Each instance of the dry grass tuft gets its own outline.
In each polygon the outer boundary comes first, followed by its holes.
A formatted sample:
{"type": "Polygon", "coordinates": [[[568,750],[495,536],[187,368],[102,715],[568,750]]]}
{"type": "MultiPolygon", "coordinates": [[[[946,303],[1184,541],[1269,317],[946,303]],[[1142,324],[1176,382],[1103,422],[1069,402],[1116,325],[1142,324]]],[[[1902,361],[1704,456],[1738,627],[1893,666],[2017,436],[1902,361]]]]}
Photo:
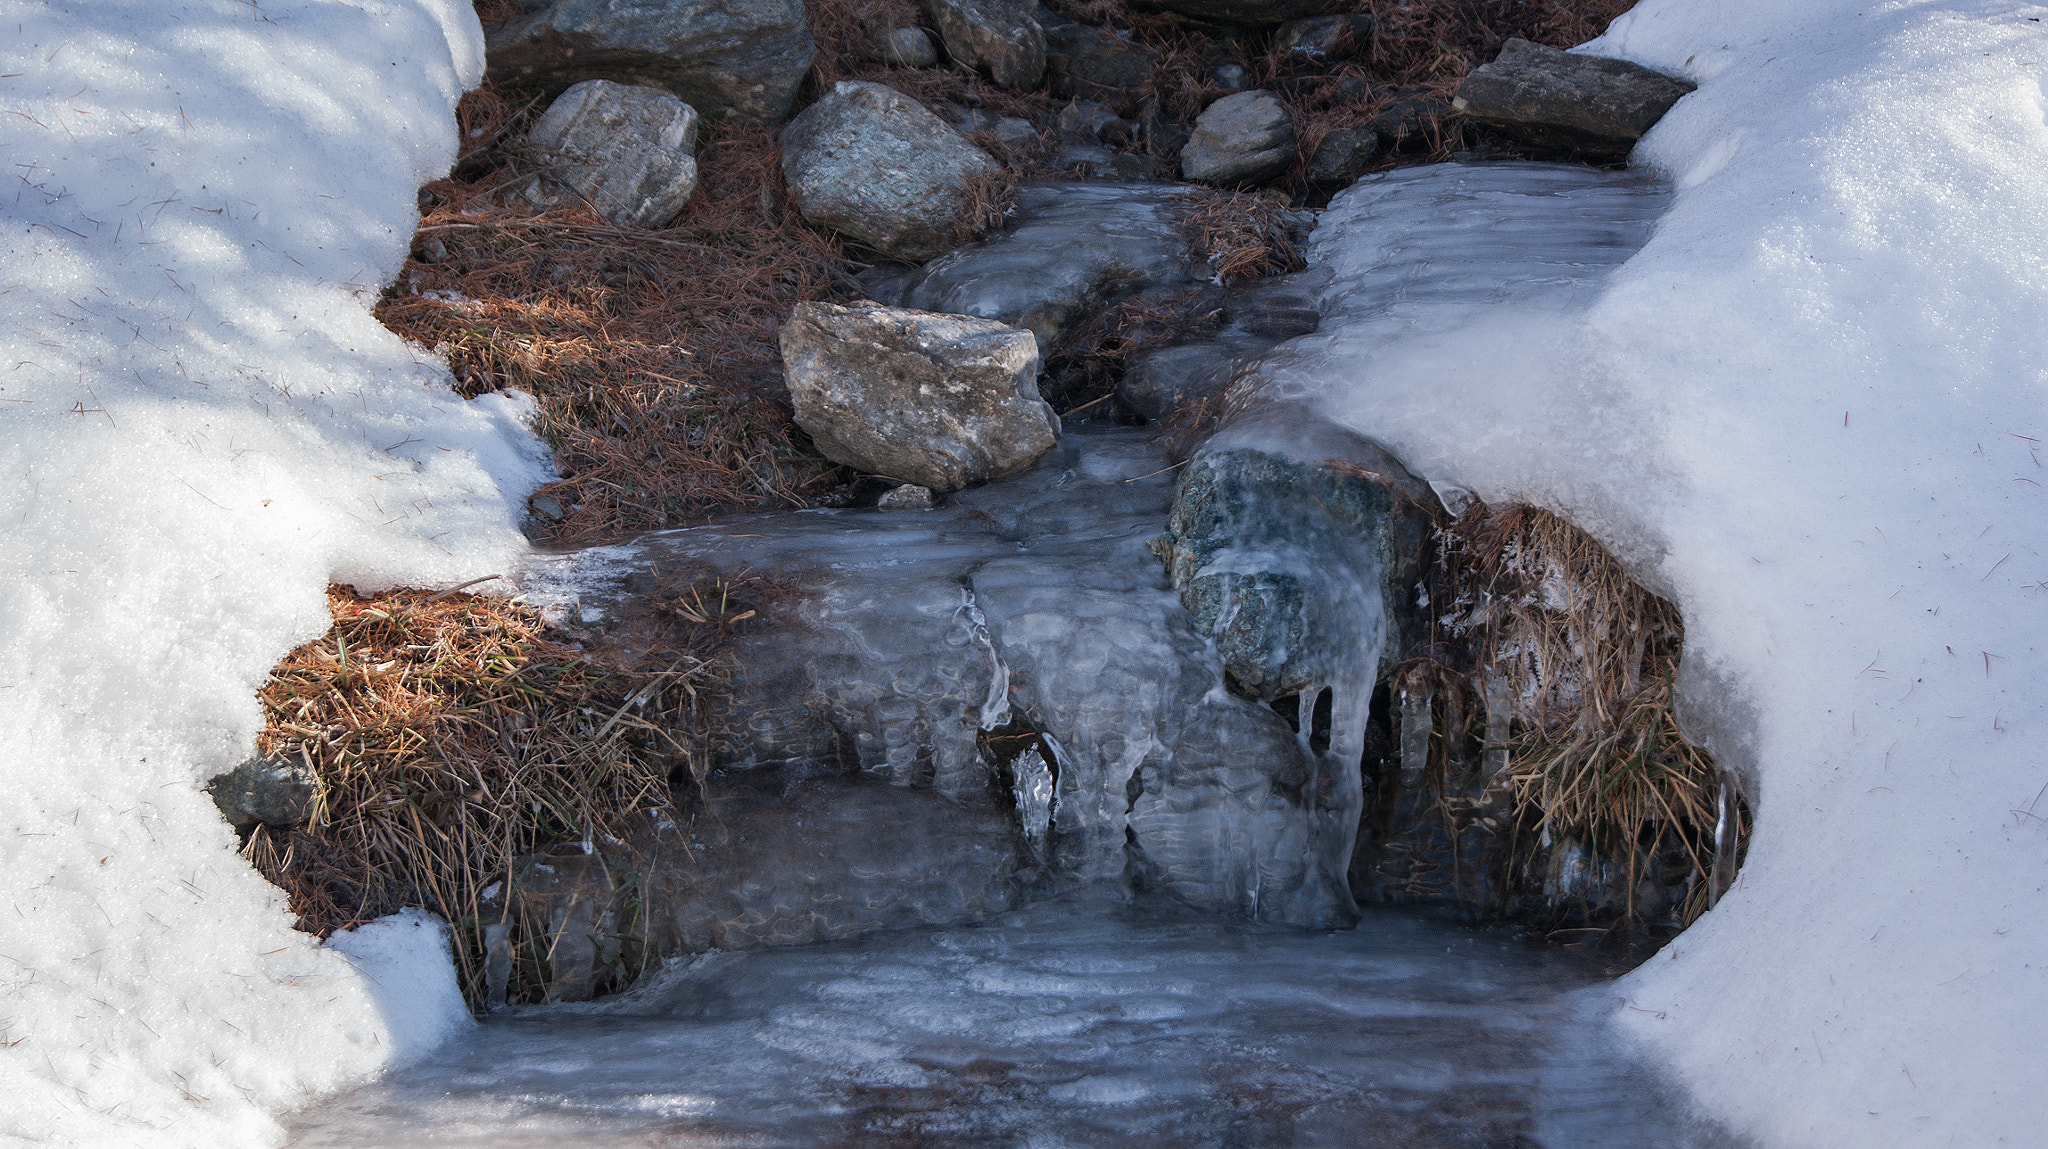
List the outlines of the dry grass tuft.
{"type": "Polygon", "coordinates": [[[748,579],[669,588],[679,607],[673,628],[638,666],[600,662],[549,640],[535,611],[500,600],[402,589],[370,599],[342,587],[330,590],[331,632],[291,652],[260,691],[267,722],[258,746],[266,755],[308,763],[317,778],[315,811],[309,824],[290,831],[258,826],[244,852],[267,878],[287,892],[301,928],[322,935],[410,906],[428,908],[453,924],[464,993],[474,1007],[485,1003],[491,932],[510,959],[510,999],[540,1000],[547,978],[547,925],[525,920],[517,892],[527,868],[554,844],[620,844],[670,808],[672,781],[703,774],[725,672],[720,637],[735,622],[734,595],[756,593],[748,579]]]}
{"type": "Polygon", "coordinates": [[[1221,317],[1215,290],[1197,287],[1168,292],[1145,292],[1090,313],[1083,321],[1063,331],[1045,357],[1045,374],[1040,383],[1041,395],[1064,415],[1095,406],[1112,394],[1132,354],[1143,350],[1185,343],[1217,328],[1221,317]]]}
{"type": "Polygon", "coordinates": [[[1301,270],[1306,264],[1302,254],[1299,215],[1285,202],[1269,195],[1241,192],[1226,192],[1202,197],[1183,225],[1183,234],[1194,257],[1204,262],[1222,283],[1301,270]]]}
{"type": "Polygon", "coordinates": [[[1628,866],[1631,890],[1638,862],[1676,845],[1692,867],[1692,892],[1677,916],[1687,924],[1707,908],[1710,887],[1717,876],[1715,829],[1724,779],[1710,756],[1684,739],[1674,714],[1672,689],[1684,641],[1678,609],[1630,580],[1617,560],[1587,534],[1547,511],[1520,505],[1492,507],[1476,502],[1445,530],[1433,595],[1435,647],[1405,670],[1428,680],[1453,709],[1476,715],[1486,707],[1487,683],[1512,709],[1512,732],[1506,744],[1485,747],[1505,757],[1504,772],[1493,779],[1512,790],[1522,825],[1530,839],[1582,841],[1599,857],[1628,866]]]}

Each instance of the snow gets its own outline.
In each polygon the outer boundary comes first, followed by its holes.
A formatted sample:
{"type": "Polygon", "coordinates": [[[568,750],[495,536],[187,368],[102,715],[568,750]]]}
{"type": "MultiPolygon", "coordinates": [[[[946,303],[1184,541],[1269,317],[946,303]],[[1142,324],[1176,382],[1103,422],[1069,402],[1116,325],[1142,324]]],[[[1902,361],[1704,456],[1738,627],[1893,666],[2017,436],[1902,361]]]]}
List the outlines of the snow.
{"type": "Polygon", "coordinates": [[[415,186],[444,172],[455,154],[453,101],[481,76],[481,32],[463,0],[36,3],[0,1],[0,137],[11,180],[0,206],[0,800],[0,1144],[267,1145],[283,1136],[273,1114],[375,1071],[462,1019],[458,1000],[440,991],[402,1001],[387,995],[394,982],[446,977],[447,959],[432,947],[386,945],[363,967],[293,931],[282,897],[232,854],[234,838],[198,784],[250,754],[261,719],[254,692],[284,651],[325,629],[325,585],[445,584],[511,569],[524,550],[513,512],[545,471],[519,398],[458,399],[443,365],[382,329],[369,307],[400,266],[416,222],[415,186]]]}
{"type": "MultiPolygon", "coordinates": [[[[1653,235],[1591,297],[1546,313],[1521,308],[1381,338],[1319,367],[1328,410],[1386,441],[1433,480],[1464,484],[1488,499],[1525,494],[1590,526],[1681,604],[1687,624],[1686,718],[1748,782],[1759,820],[1738,888],[1689,932],[1617,986],[1616,1024],[1687,1083],[1709,1113],[1769,1146],[2037,1146],[2048,1128],[2041,1007],[2048,999],[2048,756],[2042,753],[2048,674],[2048,345],[2039,336],[2048,307],[2048,7],[2003,1],[1647,0],[1585,51],[1628,58],[1699,82],[1636,152],[1676,193],[1653,235]]],[[[1317,243],[1338,245],[1339,205],[1317,243]]]]}

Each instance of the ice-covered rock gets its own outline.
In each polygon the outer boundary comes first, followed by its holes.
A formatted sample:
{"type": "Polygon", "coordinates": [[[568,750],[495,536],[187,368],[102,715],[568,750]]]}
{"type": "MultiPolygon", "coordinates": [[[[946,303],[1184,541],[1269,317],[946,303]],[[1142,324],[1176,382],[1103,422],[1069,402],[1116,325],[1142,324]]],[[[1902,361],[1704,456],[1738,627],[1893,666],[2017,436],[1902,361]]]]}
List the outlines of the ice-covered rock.
{"type": "Polygon", "coordinates": [[[989,320],[864,304],[801,303],[781,329],[780,344],[796,419],[827,457],[866,472],[945,491],[1023,471],[1054,446],[1059,430],[1057,417],[1037,393],[1038,346],[1032,333],[989,320]]]}
{"type": "Polygon", "coordinates": [[[807,222],[844,234],[893,258],[915,261],[930,259],[953,247],[953,233],[968,203],[967,182],[972,176],[994,176],[1000,169],[989,156],[915,100],[880,84],[845,80],[795,118],[782,132],[782,170],[790,192],[807,222]]]}
{"type": "Polygon", "coordinates": [[[506,85],[561,84],[596,78],[668,88],[702,113],[777,123],[787,116],[815,53],[801,0],[690,0],[669,4],[622,4],[609,0],[560,0],[486,30],[489,72],[506,85]]]}
{"type": "Polygon", "coordinates": [[[1028,185],[1018,191],[1014,227],[932,261],[917,274],[896,284],[887,301],[926,310],[985,317],[1033,331],[1042,349],[1087,308],[1113,294],[1157,285],[1189,282],[1189,254],[1180,227],[1197,202],[1189,190],[1152,184],[1103,182],[1028,185]]]}
{"type": "Polygon", "coordinates": [[[1454,109],[1508,139],[1562,158],[1623,161],[1638,139],[1695,85],[1627,61],[1566,52],[1518,38],[1510,38],[1495,61],[1473,70],[1460,85],[1453,102],[1454,109]]]}
{"type": "Polygon", "coordinates": [[[949,56],[963,66],[987,71],[997,84],[1007,88],[1030,89],[1039,85],[1046,63],[1046,36],[1035,18],[1035,0],[925,0],[925,6],[942,38],[949,56]]]}
{"type": "Polygon", "coordinates": [[[1253,90],[1222,97],[1210,105],[1196,120],[1194,131],[1181,153],[1181,174],[1190,180],[1228,186],[1264,183],[1284,173],[1294,158],[1294,128],[1286,106],[1272,92],[1253,90]]]}
{"type": "Polygon", "coordinates": [[[549,167],[537,191],[544,203],[568,196],[585,202],[619,227],[660,228],[680,213],[698,182],[694,155],[698,116],[693,108],[665,90],[590,80],[572,86],[553,102],[529,133],[528,144],[549,167]]]}

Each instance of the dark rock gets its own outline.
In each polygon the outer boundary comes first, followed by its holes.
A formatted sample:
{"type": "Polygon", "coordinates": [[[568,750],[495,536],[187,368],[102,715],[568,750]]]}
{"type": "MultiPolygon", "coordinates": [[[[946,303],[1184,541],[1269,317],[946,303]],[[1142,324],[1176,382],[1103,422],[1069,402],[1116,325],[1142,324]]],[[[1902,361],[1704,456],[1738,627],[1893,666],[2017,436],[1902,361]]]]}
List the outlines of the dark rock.
{"type": "Polygon", "coordinates": [[[1130,142],[1134,127],[1132,123],[1120,117],[1104,105],[1090,100],[1075,99],[1059,113],[1056,123],[1064,140],[1075,142],[1088,142],[1121,146],[1130,142]]]}
{"type": "Polygon", "coordinates": [[[1134,355],[1118,384],[1117,395],[1126,406],[1148,420],[1170,419],[1178,410],[1204,400],[1220,398],[1259,354],[1281,341],[1316,331],[1320,321],[1318,296],[1328,277],[1323,271],[1311,271],[1252,280],[1216,292],[1215,305],[1223,326],[1209,336],[1180,345],[1149,348],[1134,355]]]}
{"type": "Polygon", "coordinates": [[[560,0],[486,31],[489,70],[503,87],[544,84],[559,87],[589,78],[669,88],[701,113],[777,123],[787,116],[815,53],[801,0],[675,0],[671,2],[602,0],[560,0]]]}
{"type": "Polygon", "coordinates": [[[1212,77],[1217,86],[1225,93],[1232,94],[1247,90],[1250,86],[1248,73],[1242,65],[1235,63],[1225,63],[1213,68],[1212,77]]]}
{"type": "Polygon", "coordinates": [[[884,86],[866,82],[841,82],[827,95],[801,113],[782,131],[782,168],[789,190],[807,222],[837,231],[894,258],[917,262],[938,255],[953,246],[953,233],[968,200],[965,184],[971,176],[997,174],[999,166],[986,154],[913,99],[884,86]]]}
{"type": "Polygon", "coordinates": [[[1695,85],[1625,61],[1569,53],[1520,39],[1509,40],[1496,60],[1469,73],[1457,92],[1453,106],[1474,121],[1522,145],[1558,157],[1607,162],[1623,162],[1638,139],[1695,85]]]}
{"type": "Polygon", "coordinates": [[[1447,129],[1447,123],[1455,114],[1450,102],[1428,97],[1407,97],[1391,102],[1369,121],[1366,127],[1378,135],[1385,151],[1428,149],[1435,147],[1447,129]]]}
{"type": "Polygon", "coordinates": [[[1057,444],[1059,421],[1037,392],[1039,349],[1031,333],[988,320],[863,304],[848,306],[800,303],[780,333],[780,345],[796,420],[828,458],[870,473],[939,490],[950,490],[1023,471],[1057,444]]]}
{"type": "Polygon", "coordinates": [[[1284,173],[1294,160],[1294,128],[1285,105],[1274,94],[1261,90],[1239,93],[1216,100],[1197,119],[1193,134],[1181,151],[1181,171],[1186,179],[1225,186],[1239,186],[1263,183],[1284,173]]]}
{"type": "Polygon", "coordinates": [[[1034,89],[1042,80],[1046,59],[1046,36],[1036,20],[1034,0],[925,0],[927,9],[942,38],[949,56],[959,64],[988,72],[998,85],[1015,89],[1034,89]]]}
{"type": "Polygon", "coordinates": [[[1330,0],[1134,0],[1133,6],[1142,10],[1165,11],[1216,24],[1243,26],[1269,26],[1317,14],[1332,6],[1330,0]]]}
{"type": "Polygon", "coordinates": [[[1297,52],[1319,60],[1336,61],[1350,58],[1364,49],[1370,42],[1373,26],[1372,16],[1363,14],[1338,14],[1291,21],[1280,28],[1275,38],[1275,47],[1282,52],[1297,52]]]}
{"type": "Polygon", "coordinates": [[[1311,157],[1307,170],[1307,177],[1311,182],[1323,184],[1348,184],[1369,170],[1379,149],[1379,135],[1369,128],[1335,129],[1325,137],[1311,157]]]}
{"type": "Polygon", "coordinates": [[[1004,116],[981,109],[970,109],[955,120],[955,128],[964,135],[987,132],[996,143],[1013,151],[1023,151],[1036,148],[1042,143],[1039,131],[1028,121],[1020,118],[1004,116]]]}
{"type": "Polygon", "coordinates": [[[1046,29],[1048,86],[1054,96],[1064,99],[1078,98],[1097,101],[1124,117],[1136,113],[1154,76],[1153,54],[1104,29],[1069,23],[1063,23],[1046,29]]]}
{"type": "Polygon", "coordinates": [[[550,168],[535,186],[535,196],[542,204],[580,199],[618,227],[662,228],[680,214],[697,183],[695,110],[666,90],[593,80],[577,83],[557,98],[529,132],[528,144],[550,168]]]}
{"type": "Polygon", "coordinates": [[[1268,700],[1337,680],[1362,651],[1380,657],[1381,666],[1395,663],[1416,623],[1415,593],[1431,522],[1423,509],[1434,496],[1390,454],[1369,439],[1282,408],[1232,426],[1205,445],[1185,467],[1167,532],[1153,543],[1198,631],[1215,639],[1226,668],[1246,695],[1268,700]],[[1383,620],[1377,633],[1357,632],[1374,620],[1383,620]]]}
{"type": "Polygon", "coordinates": [[[226,819],[238,830],[246,831],[259,824],[286,827],[303,823],[310,817],[317,787],[313,773],[303,762],[257,756],[211,780],[205,788],[226,819]]]}
{"type": "Polygon", "coordinates": [[[928,34],[921,28],[899,28],[890,32],[884,43],[884,59],[891,67],[910,68],[924,68],[934,66],[938,61],[937,51],[928,34]]]}

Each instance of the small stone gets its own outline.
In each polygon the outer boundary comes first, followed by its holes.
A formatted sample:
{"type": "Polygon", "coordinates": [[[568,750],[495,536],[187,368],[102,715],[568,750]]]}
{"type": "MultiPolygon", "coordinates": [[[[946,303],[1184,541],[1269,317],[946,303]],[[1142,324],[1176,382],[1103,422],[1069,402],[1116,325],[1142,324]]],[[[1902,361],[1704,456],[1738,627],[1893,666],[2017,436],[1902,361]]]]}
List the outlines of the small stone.
{"type": "Polygon", "coordinates": [[[1216,84],[1226,93],[1236,93],[1244,91],[1249,87],[1249,77],[1245,68],[1235,63],[1227,63],[1218,66],[1213,71],[1212,76],[1216,84]]]}
{"type": "Polygon", "coordinates": [[[535,495],[528,499],[528,506],[536,514],[552,522],[560,522],[565,516],[565,511],[561,503],[553,497],[542,495],[535,495]]]}
{"type": "Polygon", "coordinates": [[[1353,57],[1370,42],[1373,25],[1372,17],[1364,14],[1339,14],[1292,21],[1282,26],[1275,38],[1275,47],[1282,52],[1300,53],[1319,60],[1337,61],[1353,57]]]}
{"type": "Polygon", "coordinates": [[[680,214],[697,184],[695,149],[698,117],[694,109],[666,90],[591,80],[573,85],[554,101],[529,132],[528,145],[549,168],[533,194],[542,204],[585,201],[602,217],[622,228],[662,228],[680,214]]]}
{"type": "Polygon", "coordinates": [[[422,262],[433,264],[445,262],[449,257],[449,252],[445,243],[439,237],[431,237],[422,243],[415,253],[415,257],[422,262]]]}
{"type": "Polygon", "coordinates": [[[877,502],[877,507],[883,509],[931,509],[935,504],[935,494],[929,487],[913,484],[903,484],[892,489],[881,495],[877,502]]]}
{"type": "Polygon", "coordinates": [[[1327,135],[1312,156],[1306,172],[1310,182],[1325,184],[1348,184],[1369,170],[1379,147],[1379,135],[1369,128],[1336,129],[1327,135]]]}
{"type": "Polygon", "coordinates": [[[1432,148],[1443,137],[1445,124],[1456,113],[1449,102],[1425,96],[1413,96],[1392,101],[1365,125],[1379,136],[1384,150],[1412,150],[1432,148]]]}
{"type": "Polygon", "coordinates": [[[1294,159],[1294,130],[1287,109],[1275,95],[1261,89],[1218,98],[1197,119],[1193,133],[1181,154],[1182,176],[1191,180],[1226,186],[1258,185],[1284,173],[1294,159]]]}
{"type": "Polygon", "coordinates": [[[1496,60],[1472,71],[1457,90],[1453,108],[1515,142],[1557,157],[1602,162],[1624,162],[1637,140],[1695,85],[1626,61],[1570,53],[1521,39],[1509,39],[1496,60]]]}
{"type": "Polygon", "coordinates": [[[839,232],[892,258],[923,262],[950,249],[957,222],[967,205],[966,180],[975,175],[995,176],[1001,169],[988,155],[916,101],[879,83],[844,81],[794,119],[782,132],[782,169],[791,194],[807,223],[839,232]]]}
{"type": "Polygon", "coordinates": [[[1014,151],[1036,148],[1041,142],[1040,133],[1029,121],[1020,118],[1003,116],[983,110],[973,109],[966,112],[955,121],[955,127],[964,135],[986,132],[994,137],[995,142],[1014,151]]]}
{"type": "Polygon", "coordinates": [[[937,51],[928,34],[921,28],[899,28],[892,31],[884,42],[884,61],[893,67],[906,68],[924,68],[934,66],[938,61],[937,51]]]}
{"type": "Polygon", "coordinates": [[[1057,444],[1059,420],[1036,391],[1040,352],[1033,334],[995,321],[867,304],[802,303],[781,330],[780,345],[796,420],[827,458],[869,473],[937,490],[949,490],[1023,472],[1057,444]]]}
{"type": "Polygon", "coordinates": [[[1045,68],[1046,46],[1045,34],[1035,18],[1035,0],[926,0],[926,6],[951,58],[966,67],[986,71],[1002,88],[1033,89],[1039,84],[1045,68]]]}
{"type": "Polygon", "coordinates": [[[304,822],[310,816],[317,784],[310,769],[301,762],[260,756],[251,758],[229,771],[214,777],[205,788],[222,813],[236,829],[245,831],[259,824],[286,827],[304,822]]]}

